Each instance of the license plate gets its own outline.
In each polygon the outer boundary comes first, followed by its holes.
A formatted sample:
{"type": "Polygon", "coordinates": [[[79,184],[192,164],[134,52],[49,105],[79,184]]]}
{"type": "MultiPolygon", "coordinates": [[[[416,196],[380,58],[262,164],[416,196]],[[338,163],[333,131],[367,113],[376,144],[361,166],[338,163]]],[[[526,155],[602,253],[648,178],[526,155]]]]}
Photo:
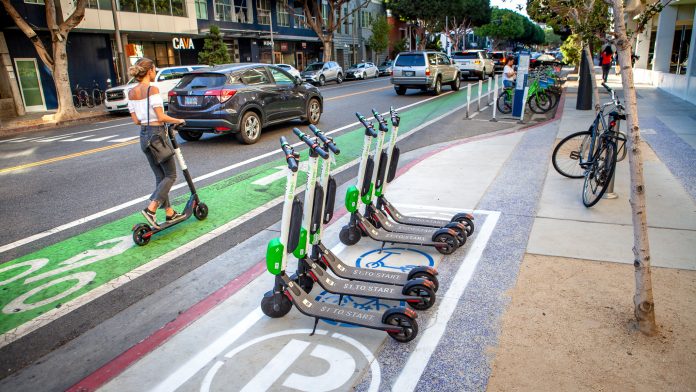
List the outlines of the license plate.
{"type": "Polygon", "coordinates": [[[194,96],[193,97],[187,96],[185,97],[184,98],[184,105],[187,106],[194,106],[198,104],[198,98],[194,96]]]}
{"type": "Polygon", "coordinates": [[[403,76],[415,76],[415,71],[403,71],[403,76]]]}

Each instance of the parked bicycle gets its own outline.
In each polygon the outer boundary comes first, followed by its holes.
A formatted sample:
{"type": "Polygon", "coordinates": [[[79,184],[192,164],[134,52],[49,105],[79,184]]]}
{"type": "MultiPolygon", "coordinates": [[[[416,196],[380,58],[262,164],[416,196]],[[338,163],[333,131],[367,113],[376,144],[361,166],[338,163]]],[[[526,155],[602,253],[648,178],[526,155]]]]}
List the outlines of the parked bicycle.
{"type": "Polygon", "coordinates": [[[593,122],[588,130],[574,133],[562,139],[554,149],[552,156],[552,163],[556,171],[567,178],[585,178],[582,195],[583,203],[586,207],[592,207],[599,201],[606,191],[614,174],[616,163],[624,159],[626,155],[626,134],[620,131],[620,121],[626,119],[625,108],[617,98],[613,89],[602,82],[603,87],[611,93],[611,101],[602,105],[593,122]]]}
{"type": "Polygon", "coordinates": [[[97,83],[95,79],[93,82],[92,97],[94,104],[97,106],[101,105],[104,102],[105,98],[105,91],[100,89],[100,87],[98,83],[97,83]]]}
{"type": "MultiPolygon", "coordinates": [[[[528,91],[527,105],[532,112],[540,114],[546,113],[556,107],[560,98],[561,91],[560,84],[560,79],[551,67],[544,67],[536,70],[528,75],[529,86],[528,91]]],[[[508,114],[512,112],[514,93],[514,88],[505,88],[502,92],[496,104],[498,111],[504,114],[508,114]]]]}
{"type": "Polygon", "coordinates": [[[95,106],[93,99],[88,92],[77,84],[76,85],[74,90],[73,99],[73,103],[76,108],[87,107],[91,108],[95,106]]]}

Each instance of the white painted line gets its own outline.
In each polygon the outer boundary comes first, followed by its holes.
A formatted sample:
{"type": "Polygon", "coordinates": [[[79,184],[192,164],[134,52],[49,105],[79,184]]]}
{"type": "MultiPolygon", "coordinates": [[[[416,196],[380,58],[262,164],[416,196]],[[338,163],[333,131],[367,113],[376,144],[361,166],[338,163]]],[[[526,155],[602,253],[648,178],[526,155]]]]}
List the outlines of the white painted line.
{"type": "Polygon", "coordinates": [[[89,142],[98,142],[113,138],[118,136],[117,133],[116,135],[112,135],[98,138],[84,140],[84,141],[89,142]]]}
{"type": "Polygon", "coordinates": [[[37,140],[35,140],[35,142],[46,143],[50,142],[57,141],[66,137],[68,137],[64,135],[62,136],[45,138],[37,140]]]}
{"type": "Polygon", "coordinates": [[[32,140],[39,139],[36,137],[17,137],[19,138],[14,138],[0,141],[0,143],[18,143],[27,141],[32,140]]]}
{"type": "Polygon", "coordinates": [[[122,138],[118,139],[110,140],[108,141],[114,143],[119,143],[128,141],[133,140],[140,137],[141,136],[133,136],[131,137],[122,138]]]}
{"type": "Polygon", "coordinates": [[[460,298],[467,286],[486,247],[500,216],[500,212],[491,212],[486,219],[455,276],[445,296],[441,297],[436,314],[432,316],[434,320],[419,338],[416,348],[412,352],[398,377],[392,387],[392,391],[414,391],[430,359],[445,331],[460,298]]]}
{"type": "Polygon", "coordinates": [[[480,112],[478,111],[476,112],[470,116],[470,119],[472,119],[477,116],[480,112]]]}
{"type": "MultiPolygon", "coordinates": [[[[129,201],[94,214],[76,220],[62,225],[27,237],[2,246],[0,246],[0,253],[8,251],[46,237],[97,219],[147,200],[151,195],[146,195],[129,201]]],[[[273,150],[242,162],[237,163],[214,171],[204,175],[194,178],[193,181],[198,182],[218,175],[265,158],[278,154],[278,151],[273,150]]],[[[460,106],[401,135],[397,140],[401,140],[407,136],[419,130],[460,109],[463,106],[460,106]]],[[[399,111],[427,102],[434,99],[440,98],[452,93],[452,91],[395,109],[399,111]]],[[[327,136],[361,124],[359,122],[355,122],[325,133],[327,136]]],[[[176,190],[187,186],[186,181],[172,186],[171,190],[176,190]]],[[[355,160],[342,167],[345,169],[349,168],[359,160],[355,160]]],[[[294,147],[305,145],[304,142],[298,142],[292,145],[294,147]]],[[[383,115],[387,115],[390,112],[384,112],[383,115]]],[[[100,129],[110,128],[112,127],[106,127],[100,129]]]]}
{"type": "MultiPolygon", "coordinates": [[[[365,357],[370,365],[371,375],[371,383],[369,387],[368,392],[377,392],[379,389],[381,378],[381,370],[379,363],[373,355],[371,351],[361,343],[354,339],[348,336],[338,333],[333,333],[332,337],[342,340],[358,348],[365,357]]],[[[335,251],[338,248],[334,247],[331,251],[335,251]]],[[[341,252],[335,252],[336,255],[341,252]]]]}
{"type": "Polygon", "coordinates": [[[379,81],[380,81],[380,79],[376,79],[374,80],[365,81],[357,82],[350,82],[344,81],[345,84],[335,86],[331,87],[320,88],[320,92],[328,91],[341,88],[347,88],[353,86],[365,84],[375,83],[379,81]]]}
{"type": "Polygon", "coordinates": [[[87,136],[82,136],[73,138],[60,140],[62,142],[69,142],[76,141],[88,138],[93,136],[95,135],[85,135],[87,136]]]}
{"type": "MultiPolygon", "coordinates": [[[[276,181],[286,177],[286,172],[285,170],[288,166],[284,165],[275,167],[277,171],[265,177],[259,179],[251,183],[255,185],[265,186],[270,184],[276,181]]],[[[298,170],[303,172],[307,170],[308,161],[301,161],[298,166],[298,170]]]]}
{"type": "Polygon", "coordinates": [[[286,359],[293,358],[298,358],[302,353],[310,344],[309,342],[292,339],[266,364],[263,369],[256,374],[244,387],[240,392],[248,392],[267,391],[277,379],[273,375],[282,375],[294,362],[286,359]]]}

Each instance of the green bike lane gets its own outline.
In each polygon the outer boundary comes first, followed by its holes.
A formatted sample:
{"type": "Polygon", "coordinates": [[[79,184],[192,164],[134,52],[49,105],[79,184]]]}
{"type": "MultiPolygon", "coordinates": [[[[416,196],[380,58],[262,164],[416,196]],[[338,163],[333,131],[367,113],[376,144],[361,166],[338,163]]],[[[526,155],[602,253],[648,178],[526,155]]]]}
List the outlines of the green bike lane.
{"type": "MultiPolygon", "coordinates": [[[[233,229],[231,222],[251,219],[254,212],[278,202],[284,191],[284,184],[277,175],[285,163],[279,150],[277,159],[199,189],[200,198],[208,205],[210,213],[204,222],[191,219],[167,231],[154,235],[147,246],[139,247],[134,245],[131,238],[131,227],[143,221],[139,212],[88,231],[0,265],[0,348],[61,316],[125,283],[145,271],[167,261],[173,253],[189,251],[192,243],[200,243],[212,232],[233,229]]],[[[400,135],[418,129],[430,120],[446,114],[466,104],[466,91],[445,95],[403,111],[400,131],[400,135]]],[[[362,127],[357,126],[335,139],[342,149],[335,163],[335,169],[346,168],[358,158],[362,148],[363,134],[362,127]]],[[[189,196],[184,195],[172,201],[176,208],[182,209],[189,196]]],[[[304,173],[300,173],[300,181],[304,181],[304,173]]],[[[295,136],[287,135],[288,139],[294,141],[295,136]]],[[[302,154],[306,159],[306,149],[302,154]]]]}

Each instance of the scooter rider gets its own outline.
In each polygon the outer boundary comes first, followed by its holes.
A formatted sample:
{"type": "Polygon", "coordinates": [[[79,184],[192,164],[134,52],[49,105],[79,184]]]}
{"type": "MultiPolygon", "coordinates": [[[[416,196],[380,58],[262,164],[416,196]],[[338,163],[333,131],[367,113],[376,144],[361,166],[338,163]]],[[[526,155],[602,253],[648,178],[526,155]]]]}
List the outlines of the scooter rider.
{"type": "Polygon", "coordinates": [[[170,204],[168,194],[176,179],[176,163],[172,157],[161,163],[157,163],[148,147],[148,143],[152,136],[159,133],[166,139],[164,123],[183,124],[184,120],[173,118],[164,113],[162,99],[156,86],[150,86],[151,82],[155,81],[156,73],[154,62],[147,58],[142,58],[129,68],[129,74],[137,79],[139,83],[129,91],[129,97],[128,108],[132,119],[135,124],[141,126],[140,137],[141,148],[145,155],[155,176],[156,182],[156,187],[150,199],[149,205],[142,210],[142,214],[152,226],[157,227],[156,214],[157,207],[165,209],[166,221],[176,221],[184,216],[173,210],[170,204]]]}

